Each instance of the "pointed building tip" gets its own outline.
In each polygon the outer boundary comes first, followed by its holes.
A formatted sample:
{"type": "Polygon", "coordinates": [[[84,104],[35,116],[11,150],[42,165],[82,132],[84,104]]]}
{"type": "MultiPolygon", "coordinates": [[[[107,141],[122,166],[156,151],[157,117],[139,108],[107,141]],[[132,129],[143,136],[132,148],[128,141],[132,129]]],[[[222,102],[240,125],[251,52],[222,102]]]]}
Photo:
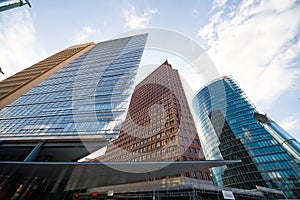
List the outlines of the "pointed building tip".
{"type": "Polygon", "coordinates": [[[171,67],[172,67],[170,63],[169,65],[167,58],[166,61],[161,65],[167,65],[171,67]]]}
{"type": "Polygon", "coordinates": [[[227,79],[229,77],[227,76],[221,76],[221,79],[227,79]]]}

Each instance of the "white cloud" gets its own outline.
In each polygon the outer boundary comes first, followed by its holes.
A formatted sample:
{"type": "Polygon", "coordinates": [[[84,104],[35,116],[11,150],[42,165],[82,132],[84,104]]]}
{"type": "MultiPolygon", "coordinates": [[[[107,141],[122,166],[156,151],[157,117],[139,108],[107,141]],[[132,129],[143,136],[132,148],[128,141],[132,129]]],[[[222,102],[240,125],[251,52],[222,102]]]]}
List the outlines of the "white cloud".
{"type": "Polygon", "coordinates": [[[88,38],[92,35],[96,33],[96,29],[90,26],[84,26],[77,34],[75,38],[75,40],[76,44],[80,44],[89,42],[92,41],[88,38]]]}
{"type": "Polygon", "coordinates": [[[0,58],[0,65],[5,74],[5,75],[0,74],[0,81],[14,74],[23,69],[28,67],[36,62],[41,59],[44,54],[44,52],[40,50],[37,50],[36,43],[35,34],[35,30],[34,21],[28,10],[22,9],[17,9],[12,12],[5,12],[1,13],[0,20],[0,58]]]}
{"type": "Polygon", "coordinates": [[[212,11],[218,9],[223,8],[226,4],[227,0],[215,0],[213,3],[212,7],[212,11]]]}
{"type": "Polygon", "coordinates": [[[249,0],[245,1],[241,1],[239,5],[234,5],[226,6],[226,1],[214,4],[213,13],[208,24],[199,30],[199,35],[202,40],[207,42],[209,54],[216,65],[221,75],[226,75],[231,74],[239,83],[253,101],[260,106],[264,106],[269,107],[273,101],[287,90],[293,86],[300,76],[300,67],[296,68],[294,61],[300,55],[300,40],[299,36],[300,16],[300,5],[292,0],[282,1],[278,0],[266,1],[256,1],[249,0]]]}
{"type": "Polygon", "coordinates": [[[123,14],[125,18],[125,26],[130,28],[133,29],[142,28],[146,27],[153,14],[157,13],[157,9],[151,9],[145,10],[143,14],[139,15],[136,12],[136,11],[135,7],[131,5],[129,8],[123,11],[123,14]]]}

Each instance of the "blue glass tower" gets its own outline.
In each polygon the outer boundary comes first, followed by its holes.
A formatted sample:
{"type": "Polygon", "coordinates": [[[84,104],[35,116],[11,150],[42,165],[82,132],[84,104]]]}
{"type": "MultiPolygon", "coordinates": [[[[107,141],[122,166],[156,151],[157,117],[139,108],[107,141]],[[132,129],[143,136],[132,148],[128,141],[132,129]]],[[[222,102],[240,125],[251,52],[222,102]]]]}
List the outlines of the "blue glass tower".
{"type": "MultiPolygon", "coordinates": [[[[107,141],[118,136],[121,123],[125,116],[133,86],[134,81],[147,38],[147,34],[143,34],[130,37],[112,40],[99,43],[87,51],[33,88],[10,104],[4,107],[0,112],[0,140],[5,141],[15,141],[19,140],[28,141],[32,146],[42,141],[43,150],[41,160],[54,161],[67,161],[76,160],[85,154],[76,152],[76,148],[73,148],[75,152],[69,152],[70,156],[66,160],[62,159],[63,154],[50,152],[46,147],[50,143],[54,141],[62,142],[70,141],[92,141],[96,139],[103,141],[107,141]]],[[[1,151],[0,154],[0,160],[19,160],[26,155],[12,158],[4,157],[10,151],[6,150],[1,158],[1,151]]],[[[59,148],[63,152],[63,147],[69,145],[63,144],[59,148]]],[[[47,65],[49,61],[45,61],[40,65],[47,65]]],[[[89,149],[88,144],[86,147],[90,152],[96,149],[89,149]]],[[[103,144],[99,143],[98,148],[103,144]]],[[[5,147],[6,143],[1,146],[5,147]]]]}
{"type": "Polygon", "coordinates": [[[274,122],[265,116],[261,115],[247,97],[236,82],[230,77],[223,77],[204,86],[196,95],[193,100],[193,106],[196,117],[196,121],[205,155],[208,160],[213,159],[232,159],[241,160],[241,163],[232,164],[222,167],[212,168],[211,172],[213,176],[214,183],[219,186],[225,186],[249,189],[253,189],[260,186],[282,190],[287,198],[300,198],[300,180],[299,151],[299,142],[290,136],[274,122]]]}

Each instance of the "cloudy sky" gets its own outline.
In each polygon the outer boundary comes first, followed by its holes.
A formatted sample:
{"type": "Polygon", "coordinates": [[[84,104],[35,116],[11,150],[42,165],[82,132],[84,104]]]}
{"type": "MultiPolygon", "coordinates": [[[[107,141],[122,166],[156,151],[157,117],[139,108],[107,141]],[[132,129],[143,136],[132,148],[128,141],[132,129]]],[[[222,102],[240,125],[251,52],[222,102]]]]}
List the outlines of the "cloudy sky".
{"type": "MultiPolygon", "coordinates": [[[[107,1],[93,0],[79,1],[67,0],[61,1],[57,0],[45,1],[31,0],[32,8],[25,6],[0,13],[0,64],[5,74],[0,76],[1,80],[69,46],[90,41],[99,42],[113,37],[123,32],[135,29],[150,27],[155,27],[173,30],[182,34],[197,42],[210,56],[218,70],[220,75],[232,75],[238,82],[252,101],[262,113],[266,113],[300,141],[300,24],[300,1],[290,0],[275,0],[257,1],[253,0],[237,1],[216,0],[182,1],[169,0],[161,1],[107,1]]],[[[176,69],[176,63],[171,63],[176,69]]]]}

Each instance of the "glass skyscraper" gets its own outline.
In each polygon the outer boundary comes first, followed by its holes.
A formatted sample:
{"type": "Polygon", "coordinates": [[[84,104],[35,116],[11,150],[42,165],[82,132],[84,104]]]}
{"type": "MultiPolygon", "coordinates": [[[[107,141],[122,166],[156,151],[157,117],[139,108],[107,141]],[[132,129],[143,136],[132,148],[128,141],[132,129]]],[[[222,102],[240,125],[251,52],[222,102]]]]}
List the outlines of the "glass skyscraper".
{"type": "MultiPolygon", "coordinates": [[[[118,136],[121,122],[125,117],[135,77],[147,38],[147,34],[143,34],[130,37],[107,41],[92,45],[87,51],[82,52],[82,45],[78,50],[77,46],[68,48],[64,51],[45,60],[3,81],[3,84],[15,84],[14,80],[19,80],[20,84],[12,86],[11,91],[4,91],[9,86],[3,87],[3,97],[8,95],[12,92],[20,90],[21,86],[28,84],[28,80],[35,78],[37,79],[50,70],[54,69],[56,65],[59,65],[65,61],[67,54],[71,61],[67,64],[62,66],[50,76],[31,88],[11,103],[7,105],[0,101],[4,108],[0,110],[0,139],[2,142],[1,146],[9,149],[8,142],[15,142],[18,140],[26,141],[31,144],[23,147],[28,150],[9,156],[7,154],[14,154],[13,151],[6,151],[0,154],[0,160],[21,160],[27,156],[34,146],[38,144],[43,147],[39,155],[35,159],[42,161],[74,161],[84,155],[84,153],[76,154],[76,148],[73,148],[75,152],[70,153],[68,159],[63,160],[63,154],[55,153],[45,150],[50,143],[59,141],[60,142],[77,141],[85,143],[96,141],[107,141],[118,136]],[[73,59],[72,55],[81,52],[79,57],[73,59]]],[[[64,144],[58,148],[63,148],[69,145],[64,144]]],[[[95,150],[85,147],[90,151],[95,150]]],[[[99,142],[97,148],[101,146],[99,142]]]]}
{"type": "Polygon", "coordinates": [[[230,159],[241,160],[241,163],[230,164],[224,167],[217,167],[211,169],[213,180],[216,185],[249,189],[254,189],[260,186],[282,190],[287,198],[300,198],[300,180],[299,151],[299,142],[290,136],[274,122],[265,116],[258,113],[257,109],[250,101],[236,82],[230,77],[222,77],[204,86],[196,95],[193,100],[193,106],[196,117],[196,123],[198,127],[200,136],[206,159],[230,159]]]}

